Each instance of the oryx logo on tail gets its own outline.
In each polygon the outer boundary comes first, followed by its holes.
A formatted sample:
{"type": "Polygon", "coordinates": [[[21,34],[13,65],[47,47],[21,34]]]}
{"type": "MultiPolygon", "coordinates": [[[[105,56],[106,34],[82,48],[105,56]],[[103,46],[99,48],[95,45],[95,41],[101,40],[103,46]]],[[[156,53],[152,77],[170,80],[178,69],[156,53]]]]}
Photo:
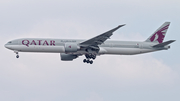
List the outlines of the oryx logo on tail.
{"type": "Polygon", "coordinates": [[[168,28],[170,24],[170,22],[165,22],[162,26],[155,31],[156,32],[152,34],[146,41],[147,42],[153,42],[158,43],[162,43],[166,34],[168,28]]]}
{"type": "Polygon", "coordinates": [[[165,36],[165,34],[169,26],[169,25],[166,26],[156,32],[150,39],[151,42],[155,41],[159,41],[157,42],[162,43],[165,36]]]}

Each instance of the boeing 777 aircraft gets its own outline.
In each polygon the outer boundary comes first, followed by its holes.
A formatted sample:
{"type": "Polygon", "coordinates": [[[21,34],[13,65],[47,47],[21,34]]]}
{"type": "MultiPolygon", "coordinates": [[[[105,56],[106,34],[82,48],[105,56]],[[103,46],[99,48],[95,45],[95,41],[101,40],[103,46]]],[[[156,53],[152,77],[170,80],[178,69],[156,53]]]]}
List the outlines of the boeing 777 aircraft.
{"type": "Polygon", "coordinates": [[[5,46],[7,48],[14,51],[17,55],[16,57],[19,58],[18,52],[41,52],[60,53],[61,61],[71,61],[79,56],[85,55],[86,59],[83,60],[84,63],[88,63],[92,64],[94,59],[98,56],[101,55],[105,54],[126,55],[132,55],[145,53],[163,50],[166,50],[170,48],[169,44],[175,41],[176,40],[171,40],[164,42],[163,41],[170,23],[171,22],[166,22],[161,26],[146,40],[142,42],[128,41],[109,41],[111,40],[105,41],[108,39],[112,36],[114,31],[125,25],[120,25],[117,27],[104,33],[92,38],[87,40],[69,39],[53,39],[33,38],[25,38],[13,40],[8,42],[5,46]]]}

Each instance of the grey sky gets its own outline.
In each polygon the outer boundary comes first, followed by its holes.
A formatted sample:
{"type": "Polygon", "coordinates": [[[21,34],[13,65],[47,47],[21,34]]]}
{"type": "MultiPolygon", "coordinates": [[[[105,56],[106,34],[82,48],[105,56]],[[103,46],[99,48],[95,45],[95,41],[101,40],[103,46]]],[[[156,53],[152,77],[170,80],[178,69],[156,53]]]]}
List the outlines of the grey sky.
{"type": "Polygon", "coordinates": [[[179,7],[180,1],[178,0],[153,0],[149,1],[139,0],[111,0],[107,1],[101,0],[77,0],[79,1],[67,0],[64,1],[60,0],[8,0],[0,0],[0,45],[1,60],[0,69],[0,100],[3,101],[121,101],[157,101],[161,100],[166,101],[180,101],[180,87],[180,66],[179,45],[180,33],[179,29],[180,19],[179,7]],[[162,51],[158,52],[132,56],[121,56],[107,55],[98,57],[92,66],[82,63],[84,57],[80,57],[72,62],[66,62],[60,61],[60,54],[32,53],[20,53],[20,58],[16,59],[13,52],[4,48],[4,44],[10,40],[24,37],[33,38],[70,38],[87,39],[93,37],[119,25],[120,24],[128,24],[114,33],[110,40],[115,40],[144,41],[165,21],[171,21],[165,40],[175,39],[177,41],[171,45],[171,49],[167,51],[162,51]]]}

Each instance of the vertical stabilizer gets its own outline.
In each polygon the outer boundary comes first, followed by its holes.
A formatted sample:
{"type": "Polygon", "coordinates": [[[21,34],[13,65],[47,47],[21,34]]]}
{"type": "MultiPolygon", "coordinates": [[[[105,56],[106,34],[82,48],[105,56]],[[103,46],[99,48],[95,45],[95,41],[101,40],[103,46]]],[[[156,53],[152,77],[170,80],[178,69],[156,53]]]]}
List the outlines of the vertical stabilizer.
{"type": "Polygon", "coordinates": [[[170,24],[170,22],[165,22],[162,26],[157,29],[146,41],[147,42],[160,43],[162,43],[166,34],[168,28],[170,24]]]}

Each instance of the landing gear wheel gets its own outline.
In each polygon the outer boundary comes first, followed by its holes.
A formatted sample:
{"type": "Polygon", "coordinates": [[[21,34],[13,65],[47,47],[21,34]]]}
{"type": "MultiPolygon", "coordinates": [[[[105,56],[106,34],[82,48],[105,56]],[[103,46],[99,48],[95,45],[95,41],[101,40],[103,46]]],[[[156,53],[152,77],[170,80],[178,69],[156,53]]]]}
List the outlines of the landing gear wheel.
{"type": "Polygon", "coordinates": [[[17,55],[16,58],[19,58],[19,55],[17,55]]]}
{"type": "Polygon", "coordinates": [[[93,64],[93,61],[90,61],[90,64],[93,64]]]}
{"type": "Polygon", "coordinates": [[[14,50],[15,55],[16,53],[16,58],[19,58],[19,55],[17,50],[14,50]]]}
{"type": "Polygon", "coordinates": [[[85,58],[83,61],[84,63],[87,62],[85,58]]]}
{"type": "Polygon", "coordinates": [[[87,60],[86,62],[89,63],[91,61],[87,60]]]}

